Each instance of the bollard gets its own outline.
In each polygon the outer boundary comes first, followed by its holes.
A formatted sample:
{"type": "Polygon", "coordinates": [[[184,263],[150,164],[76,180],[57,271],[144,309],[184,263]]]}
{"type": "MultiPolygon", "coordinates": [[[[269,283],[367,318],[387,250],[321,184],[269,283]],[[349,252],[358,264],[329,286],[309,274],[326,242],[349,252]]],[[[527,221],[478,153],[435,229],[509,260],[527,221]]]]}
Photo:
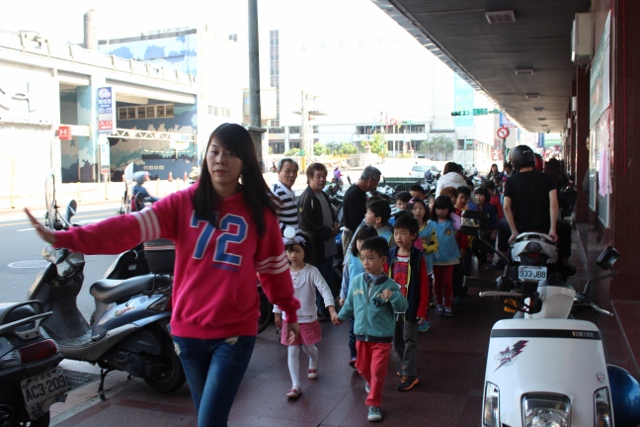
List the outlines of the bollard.
{"type": "Polygon", "coordinates": [[[79,202],[83,201],[81,199],[80,182],[77,182],[77,201],[79,202]]]}

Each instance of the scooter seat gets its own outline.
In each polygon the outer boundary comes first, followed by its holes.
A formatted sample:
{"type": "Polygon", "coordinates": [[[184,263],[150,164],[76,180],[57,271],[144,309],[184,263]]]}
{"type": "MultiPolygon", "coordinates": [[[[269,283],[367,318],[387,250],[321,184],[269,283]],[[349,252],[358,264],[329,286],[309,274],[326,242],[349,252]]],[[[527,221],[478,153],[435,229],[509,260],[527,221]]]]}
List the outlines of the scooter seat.
{"type": "Polygon", "coordinates": [[[162,275],[147,274],[147,275],[138,276],[124,280],[105,279],[95,282],[90,288],[90,294],[98,300],[106,304],[118,301],[122,301],[126,300],[132,296],[137,295],[143,292],[168,287],[172,285],[171,277],[162,275]]]}

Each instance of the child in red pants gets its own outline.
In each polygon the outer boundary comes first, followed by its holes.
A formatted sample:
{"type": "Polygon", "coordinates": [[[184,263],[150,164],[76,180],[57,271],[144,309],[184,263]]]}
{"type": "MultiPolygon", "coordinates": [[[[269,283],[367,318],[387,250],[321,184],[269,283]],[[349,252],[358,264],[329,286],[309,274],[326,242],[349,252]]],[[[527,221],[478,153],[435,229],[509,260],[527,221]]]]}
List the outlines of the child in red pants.
{"type": "Polygon", "coordinates": [[[453,266],[459,263],[460,254],[456,238],[457,229],[450,215],[456,212],[450,197],[442,195],[436,198],[430,222],[435,227],[438,243],[438,250],[434,254],[434,273],[435,277],[434,292],[436,300],[437,309],[437,314],[452,317],[452,305],[451,298],[453,290],[452,285],[453,266]]]}
{"type": "Polygon", "coordinates": [[[388,360],[392,345],[395,325],[395,312],[404,312],[408,306],[407,301],[400,291],[398,284],[386,276],[382,267],[386,263],[389,249],[385,238],[377,236],[366,239],[361,246],[360,255],[365,272],[352,279],[347,297],[343,307],[334,323],[339,324],[353,316],[357,351],[356,368],[366,381],[365,388],[368,393],[366,401],[369,421],[380,421],[383,417],[380,409],[383,386],[387,371],[388,360]]]}

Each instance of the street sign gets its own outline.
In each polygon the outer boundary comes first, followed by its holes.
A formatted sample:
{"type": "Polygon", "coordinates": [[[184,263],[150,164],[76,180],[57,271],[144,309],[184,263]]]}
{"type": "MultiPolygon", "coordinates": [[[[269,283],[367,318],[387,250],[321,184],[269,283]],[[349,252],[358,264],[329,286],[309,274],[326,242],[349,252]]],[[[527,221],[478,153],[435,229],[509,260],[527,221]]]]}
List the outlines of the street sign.
{"type": "Polygon", "coordinates": [[[497,131],[497,135],[498,137],[503,139],[508,137],[510,134],[510,132],[508,128],[506,127],[500,127],[497,131]]]}
{"type": "Polygon", "coordinates": [[[501,112],[497,109],[489,110],[486,108],[477,108],[479,109],[465,110],[451,112],[451,116],[467,116],[471,115],[475,116],[491,114],[498,114],[501,112]]]}
{"type": "Polygon", "coordinates": [[[397,124],[397,120],[395,118],[391,118],[393,119],[390,119],[390,123],[391,125],[395,125],[397,124]]]}
{"type": "Polygon", "coordinates": [[[111,87],[102,87],[97,89],[97,103],[98,125],[98,133],[103,134],[110,134],[114,132],[113,113],[113,91],[111,87]]]}
{"type": "Polygon", "coordinates": [[[68,141],[72,140],[71,130],[70,126],[59,126],[58,131],[58,136],[59,140],[64,141],[68,141]]]}

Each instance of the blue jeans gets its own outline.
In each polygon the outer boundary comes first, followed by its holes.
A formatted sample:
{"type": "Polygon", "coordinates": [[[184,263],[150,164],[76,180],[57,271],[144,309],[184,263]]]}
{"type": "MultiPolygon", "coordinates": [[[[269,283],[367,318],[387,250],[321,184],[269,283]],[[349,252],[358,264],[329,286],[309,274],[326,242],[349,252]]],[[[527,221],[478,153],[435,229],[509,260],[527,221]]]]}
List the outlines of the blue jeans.
{"type": "Polygon", "coordinates": [[[256,336],[247,336],[233,337],[226,339],[201,339],[185,338],[174,336],[173,339],[176,346],[176,350],[181,360],[198,414],[198,427],[208,427],[227,426],[228,415],[252,355],[256,340],[256,336]]]}

